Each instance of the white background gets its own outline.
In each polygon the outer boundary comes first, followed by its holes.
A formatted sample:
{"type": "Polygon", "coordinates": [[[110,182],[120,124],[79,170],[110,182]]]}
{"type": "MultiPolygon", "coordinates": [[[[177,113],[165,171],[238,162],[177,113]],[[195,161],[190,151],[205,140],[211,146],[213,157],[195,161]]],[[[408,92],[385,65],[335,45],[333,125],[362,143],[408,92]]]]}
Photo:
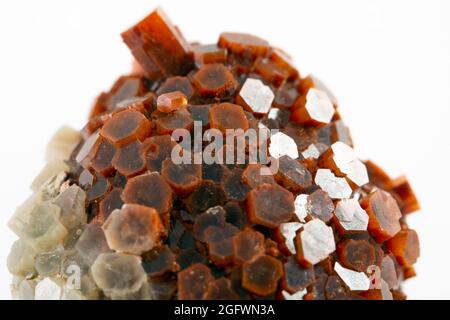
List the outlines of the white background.
{"type": "Polygon", "coordinates": [[[15,237],[5,226],[14,209],[29,195],[28,186],[43,164],[44,149],[53,132],[65,123],[81,129],[93,100],[100,91],[107,89],[117,77],[129,70],[131,56],[119,34],[160,4],[190,41],[215,42],[221,31],[239,31],[252,33],[263,37],[292,54],[303,76],[312,72],[324,81],[338,97],[341,112],[352,131],[358,153],[379,163],[393,176],[407,173],[421,201],[422,211],[408,218],[409,224],[419,232],[422,254],[417,266],[418,277],[407,282],[405,289],[411,299],[450,299],[449,247],[450,231],[449,150],[450,100],[450,1],[410,1],[341,0],[319,1],[254,1],[232,0],[208,1],[180,0],[176,1],[48,0],[1,0],[0,5],[0,201],[0,298],[9,299],[9,277],[5,264],[10,245],[15,237]]]}

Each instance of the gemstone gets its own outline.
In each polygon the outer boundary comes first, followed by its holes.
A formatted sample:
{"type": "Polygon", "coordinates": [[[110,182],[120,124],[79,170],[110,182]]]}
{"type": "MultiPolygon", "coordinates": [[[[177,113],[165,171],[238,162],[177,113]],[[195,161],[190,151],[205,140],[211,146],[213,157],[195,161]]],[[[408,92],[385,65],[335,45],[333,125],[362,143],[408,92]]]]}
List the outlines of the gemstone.
{"type": "Polygon", "coordinates": [[[288,222],[291,218],[294,211],[294,198],[291,192],[277,185],[263,184],[251,190],[247,197],[247,208],[248,218],[250,222],[268,227],[269,228],[277,228],[280,224],[288,222]]]}
{"type": "Polygon", "coordinates": [[[162,94],[163,95],[158,96],[157,101],[157,107],[158,111],[168,113],[179,109],[183,107],[186,107],[188,103],[187,97],[180,91],[173,91],[175,92],[170,92],[162,94]]]}
{"type": "Polygon", "coordinates": [[[357,272],[343,267],[336,261],[334,268],[335,271],[344,282],[351,291],[367,291],[370,286],[370,281],[364,272],[357,272]]]}
{"type": "Polygon", "coordinates": [[[152,249],[159,243],[161,235],[165,233],[165,231],[159,216],[155,209],[139,205],[134,205],[126,204],[121,209],[117,209],[112,212],[102,227],[105,233],[106,239],[110,248],[119,251],[139,255],[152,249]]]}
{"type": "Polygon", "coordinates": [[[284,133],[278,132],[271,136],[270,138],[269,153],[273,158],[278,159],[283,156],[287,156],[293,159],[297,159],[299,156],[298,149],[297,145],[293,139],[284,133]]]}
{"type": "Polygon", "coordinates": [[[189,44],[161,9],[157,9],[137,24],[122,34],[122,38],[129,48],[134,56],[150,79],[155,79],[162,76],[184,74],[191,66],[190,48],[189,44]]]}
{"type": "Polygon", "coordinates": [[[352,194],[352,190],[345,178],[336,177],[329,169],[319,169],[316,173],[315,179],[315,183],[323,190],[328,193],[329,196],[333,199],[345,199],[350,198],[351,194],[352,194]]]}
{"type": "Polygon", "coordinates": [[[376,254],[374,246],[370,244],[367,240],[362,240],[346,239],[338,243],[337,248],[337,253],[342,264],[344,266],[353,270],[361,272],[366,272],[370,266],[375,265],[376,261],[376,254]]]}
{"type": "Polygon", "coordinates": [[[132,54],[130,71],[117,79],[109,90],[99,94],[83,127],[79,131],[64,127],[57,131],[47,147],[44,168],[31,185],[33,193],[16,211],[8,225],[18,237],[7,259],[7,268],[13,276],[12,297],[21,299],[104,300],[218,299],[273,300],[341,300],[404,299],[403,281],[416,275],[415,263],[420,253],[418,236],[407,224],[408,214],[419,209],[418,200],[405,176],[393,179],[371,161],[360,161],[354,149],[352,139],[333,94],[314,76],[301,77],[290,56],[261,38],[241,33],[223,33],[216,44],[188,43],[161,10],[157,9],[122,35],[132,54]],[[242,145],[246,148],[244,154],[236,149],[242,145]]]}
{"type": "Polygon", "coordinates": [[[408,229],[404,229],[397,233],[394,237],[387,241],[387,246],[396,258],[399,263],[403,266],[412,266],[417,260],[420,255],[420,248],[419,241],[417,233],[413,230],[408,229]]]}
{"type": "Polygon", "coordinates": [[[123,201],[127,204],[137,204],[155,209],[160,214],[168,212],[172,204],[172,192],[170,187],[161,176],[158,172],[152,172],[129,179],[122,194],[123,201]]]}
{"type": "Polygon", "coordinates": [[[368,214],[369,218],[368,230],[378,242],[383,242],[395,236],[399,232],[401,228],[399,220],[402,216],[397,203],[391,195],[385,191],[378,189],[378,190],[370,194],[367,198],[363,200],[361,204],[368,214]]]}
{"type": "Polygon", "coordinates": [[[91,269],[93,278],[97,286],[107,295],[118,295],[131,294],[137,292],[146,281],[147,277],[142,265],[139,257],[122,253],[102,253],[97,258],[91,269]],[[126,277],[122,276],[126,273],[126,277]]]}
{"type": "Polygon", "coordinates": [[[302,231],[297,235],[296,240],[297,256],[300,262],[304,266],[314,265],[327,258],[330,254],[334,252],[336,248],[335,241],[332,228],[328,226],[322,221],[319,219],[313,219],[304,225],[302,231]]]}
{"type": "Polygon", "coordinates": [[[336,222],[337,225],[343,234],[366,231],[369,223],[369,218],[367,214],[361,207],[359,203],[356,199],[342,199],[337,203],[335,212],[336,222]]]}
{"type": "Polygon", "coordinates": [[[150,135],[151,129],[149,120],[140,112],[133,110],[127,110],[118,113],[111,117],[104,125],[100,133],[106,139],[117,147],[121,147],[135,140],[142,140],[150,135]]]}
{"type": "Polygon", "coordinates": [[[242,286],[247,290],[259,296],[267,296],[275,292],[279,281],[283,274],[283,267],[280,261],[272,257],[264,255],[253,261],[244,264],[242,270],[242,286]]]}
{"type": "Polygon", "coordinates": [[[221,48],[214,44],[209,45],[197,45],[192,48],[195,63],[198,68],[205,64],[222,63],[226,62],[227,56],[227,52],[225,49],[221,48]]]}
{"type": "Polygon", "coordinates": [[[234,93],[237,86],[237,83],[233,75],[224,65],[215,63],[216,64],[207,64],[200,67],[198,71],[192,76],[192,82],[194,86],[197,90],[200,95],[204,97],[216,97],[221,98],[234,93]]]}
{"type": "Polygon", "coordinates": [[[243,85],[238,94],[237,99],[238,104],[242,105],[245,109],[256,114],[267,114],[271,107],[272,103],[274,99],[274,94],[269,86],[264,85],[264,84],[261,80],[248,78],[243,85]]]}
{"type": "Polygon", "coordinates": [[[209,110],[209,120],[211,128],[217,129],[224,133],[228,129],[240,129],[247,130],[249,126],[248,121],[245,115],[241,106],[229,103],[223,103],[212,106],[209,110]]]}
{"type": "Polygon", "coordinates": [[[214,280],[211,271],[208,267],[203,264],[198,263],[193,265],[186,269],[185,269],[178,274],[178,299],[183,300],[199,300],[203,298],[203,296],[207,290],[209,283],[214,280]]]}
{"type": "Polygon", "coordinates": [[[315,277],[314,269],[311,267],[304,268],[298,264],[294,256],[290,256],[287,261],[284,265],[284,273],[282,281],[282,286],[285,290],[291,294],[295,294],[295,293],[303,290],[307,287],[314,283],[315,277]]]}
{"type": "Polygon", "coordinates": [[[306,125],[311,125],[322,126],[328,124],[331,120],[335,112],[333,104],[326,92],[311,88],[306,95],[306,97],[301,97],[295,102],[294,109],[292,113],[292,120],[299,124],[306,125]]]}
{"type": "Polygon", "coordinates": [[[265,55],[269,48],[269,43],[261,38],[252,35],[241,33],[221,33],[218,44],[221,47],[227,48],[231,53],[238,55],[248,55],[253,57],[265,55]]]}

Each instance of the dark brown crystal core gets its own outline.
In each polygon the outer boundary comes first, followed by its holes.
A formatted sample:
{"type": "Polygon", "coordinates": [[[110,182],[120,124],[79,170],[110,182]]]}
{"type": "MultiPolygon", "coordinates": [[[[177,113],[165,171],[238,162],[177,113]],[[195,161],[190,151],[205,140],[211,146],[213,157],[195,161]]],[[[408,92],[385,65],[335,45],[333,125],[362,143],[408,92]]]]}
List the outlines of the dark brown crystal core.
{"type": "MultiPolygon", "coordinates": [[[[405,177],[392,179],[371,161],[361,162],[350,151],[353,147],[349,131],[340,117],[336,98],[313,76],[302,77],[287,54],[258,37],[239,33],[223,33],[216,44],[189,44],[159,8],[121,35],[135,59],[133,73],[120,78],[109,91],[100,95],[82,132],[82,140],[71,156],[69,177],[71,185],[79,185],[86,193],[87,222],[105,233],[109,247],[118,254],[137,257],[146,275],[144,290],[149,287],[153,299],[208,299],[369,299],[404,298],[399,286],[402,280],[414,275],[413,266],[420,254],[418,235],[406,225],[405,216],[419,208],[415,194],[405,177]],[[194,121],[200,121],[202,130],[213,129],[224,137],[227,130],[264,128],[277,129],[278,133],[269,137],[263,151],[272,156],[271,163],[248,163],[248,151],[244,162],[179,164],[173,161],[172,152],[182,141],[171,134],[178,128],[194,134],[194,121]],[[372,274],[379,274],[381,287],[371,288],[367,282],[372,274]],[[272,174],[263,174],[271,164],[277,164],[277,171],[272,174]]],[[[226,143],[220,151],[233,150],[226,143]]],[[[109,298],[107,290],[99,296],[109,298]]],[[[201,152],[208,147],[204,140],[201,152]]]]}

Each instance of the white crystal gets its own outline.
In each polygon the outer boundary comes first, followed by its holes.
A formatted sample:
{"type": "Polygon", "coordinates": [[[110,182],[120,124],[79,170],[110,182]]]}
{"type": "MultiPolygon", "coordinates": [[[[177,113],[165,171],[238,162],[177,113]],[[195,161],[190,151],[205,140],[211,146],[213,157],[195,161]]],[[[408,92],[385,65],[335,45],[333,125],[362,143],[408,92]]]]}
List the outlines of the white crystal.
{"type": "Polygon", "coordinates": [[[300,291],[299,291],[293,294],[291,294],[283,289],[282,293],[284,300],[303,300],[304,296],[307,294],[307,290],[305,289],[300,291]]]}
{"type": "Polygon", "coordinates": [[[112,300],[152,300],[152,291],[148,283],[146,281],[139,290],[133,293],[126,294],[120,295],[122,294],[112,294],[111,297],[112,300]]]}
{"type": "Polygon", "coordinates": [[[356,199],[341,199],[338,203],[336,207],[335,214],[340,224],[345,230],[350,231],[366,231],[368,226],[369,218],[365,210],[362,209],[359,203],[356,199]]]}
{"type": "Polygon", "coordinates": [[[73,289],[65,287],[63,289],[63,293],[61,299],[62,300],[72,300],[76,301],[81,300],[87,300],[82,293],[78,290],[73,289]]]}
{"type": "Polygon", "coordinates": [[[65,227],[69,230],[71,230],[79,228],[87,222],[87,216],[85,211],[86,193],[80,187],[76,185],[72,185],[65,190],[60,194],[57,197],[54,201],[54,204],[61,208],[61,213],[60,220],[65,227]]]}
{"type": "Polygon", "coordinates": [[[297,253],[296,252],[294,241],[294,240],[296,236],[296,232],[301,228],[303,224],[296,222],[291,222],[289,223],[284,223],[280,225],[280,231],[285,240],[285,244],[288,250],[293,254],[297,253]]]}
{"type": "Polygon", "coordinates": [[[79,142],[81,137],[79,131],[74,129],[67,126],[63,126],[57,131],[51,139],[47,146],[46,151],[46,160],[49,161],[54,159],[63,160],[67,160],[70,156],[72,152],[79,142]]]}
{"type": "Polygon", "coordinates": [[[276,120],[278,118],[280,110],[279,108],[274,108],[270,109],[268,116],[269,119],[276,120]]]}
{"type": "Polygon", "coordinates": [[[274,99],[274,94],[268,86],[264,85],[262,81],[258,79],[254,79],[248,78],[243,85],[239,93],[239,95],[251,111],[258,114],[264,114],[268,113],[271,107],[272,103],[274,99]]]}
{"type": "Polygon", "coordinates": [[[147,276],[142,266],[140,257],[121,253],[104,253],[99,255],[91,269],[93,278],[98,287],[104,291],[108,295],[125,295],[137,292],[147,280],[147,276]]]}
{"type": "Polygon", "coordinates": [[[313,219],[307,223],[303,226],[303,230],[300,234],[301,242],[302,254],[304,259],[313,265],[327,258],[329,254],[333,253],[336,249],[333,231],[331,227],[327,226],[324,222],[319,219],[313,219]]]}
{"type": "Polygon", "coordinates": [[[339,141],[334,143],[331,147],[333,152],[333,159],[336,165],[342,173],[346,175],[349,180],[350,180],[358,186],[362,186],[368,183],[369,179],[367,169],[365,165],[358,159],[355,153],[353,148],[342,142],[339,141]]]}
{"type": "Polygon", "coordinates": [[[318,169],[315,178],[315,183],[321,187],[321,189],[328,193],[329,196],[334,199],[343,199],[350,198],[351,194],[352,194],[352,190],[345,178],[336,177],[329,169],[318,169]]]}
{"type": "Polygon", "coordinates": [[[306,194],[301,194],[297,196],[294,202],[295,209],[295,213],[298,218],[301,222],[305,222],[305,218],[306,218],[308,214],[307,205],[308,195],[306,194]]]}
{"type": "Polygon", "coordinates": [[[333,92],[323,83],[320,79],[313,75],[310,75],[314,83],[314,86],[318,89],[327,93],[328,97],[329,97],[333,104],[337,105],[337,99],[333,92]]]}
{"type": "Polygon", "coordinates": [[[370,280],[364,272],[358,272],[345,268],[338,263],[340,262],[336,262],[334,268],[335,271],[351,291],[365,291],[369,290],[370,286],[370,280]]]}
{"type": "Polygon", "coordinates": [[[60,172],[63,171],[69,171],[69,167],[63,160],[55,159],[54,160],[50,160],[44,167],[39,174],[34,180],[31,185],[31,189],[36,192],[42,185],[52,177],[56,175],[60,172]]]}
{"type": "Polygon", "coordinates": [[[311,118],[318,122],[323,123],[329,123],[334,115],[335,110],[332,102],[326,92],[312,88],[308,92],[306,98],[306,102],[305,107],[309,114],[311,118]]]}
{"type": "Polygon", "coordinates": [[[297,145],[293,139],[287,135],[281,132],[278,132],[273,135],[270,138],[269,153],[273,158],[278,159],[283,156],[286,155],[293,159],[297,159],[299,157],[297,145]]]}
{"type": "Polygon", "coordinates": [[[18,292],[18,299],[21,300],[34,300],[35,298],[35,293],[36,281],[34,280],[28,280],[24,279],[26,280],[21,281],[19,285],[18,292]]]}
{"type": "Polygon", "coordinates": [[[7,265],[8,269],[11,274],[25,277],[29,277],[35,273],[34,262],[34,258],[37,252],[23,240],[20,239],[15,241],[8,256],[7,261],[7,265]]]}
{"type": "Polygon", "coordinates": [[[302,152],[302,156],[306,159],[317,159],[319,158],[321,154],[319,150],[314,144],[311,144],[302,152]]]}
{"type": "Polygon", "coordinates": [[[47,277],[42,280],[36,285],[35,292],[35,300],[61,300],[64,284],[64,282],[60,279],[47,277]]]}

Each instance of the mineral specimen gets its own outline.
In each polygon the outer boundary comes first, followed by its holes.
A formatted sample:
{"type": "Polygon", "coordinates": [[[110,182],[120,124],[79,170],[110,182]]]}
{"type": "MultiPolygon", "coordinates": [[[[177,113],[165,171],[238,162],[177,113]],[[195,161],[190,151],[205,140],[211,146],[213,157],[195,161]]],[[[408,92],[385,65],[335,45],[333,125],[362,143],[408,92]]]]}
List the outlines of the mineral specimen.
{"type": "Polygon", "coordinates": [[[286,299],[402,299],[401,282],[415,274],[413,267],[420,254],[418,235],[406,224],[406,215],[420,208],[406,177],[392,179],[371,161],[362,162],[356,155],[349,132],[340,116],[336,97],[314,76],[302,77],[287,54],[258,37],[239,33],[223,33],[216,44],[190,44],[159,8],[121,35],[135,59],[131,73],[118,79],[109,92],[101,94],[94,105],[86,126],[79,132],[65,127],[57,132],[47,148],[47,164],[32,185],[33,195],[16,211],[9,225],[19,238],[13,246],[6,265],[13,276],[13,296],[22,299],[286,299]],[[227,139],[229,131],[235,134],[236,141],[227,139]],[[246,150],[235,159],[240,146],[246,150]],[[258,148],[256,160],[252,148],[258,148]],[[257,131],[253,141],[251,131],[257,131]],[[204,157],[209,153],[214,161],[204,157]]]}

